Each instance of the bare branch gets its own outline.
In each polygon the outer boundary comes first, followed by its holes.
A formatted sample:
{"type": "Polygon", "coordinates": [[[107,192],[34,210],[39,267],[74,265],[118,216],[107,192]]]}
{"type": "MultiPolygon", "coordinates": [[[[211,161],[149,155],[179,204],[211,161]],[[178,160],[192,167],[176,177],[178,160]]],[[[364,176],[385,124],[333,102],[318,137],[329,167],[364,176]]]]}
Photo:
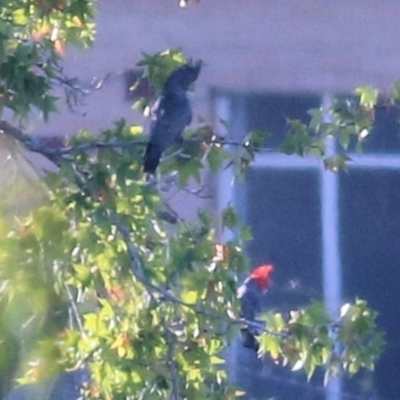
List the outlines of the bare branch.
{"type": "MultiPolygon", "coordinates": [[[[85,105],[84,98],[91,93],[98,90],[102,88],[104,84],[112,75],[111,73],[106,74],[103,78],[93,78],[91,82],[84,82],[75,77],[76,78],[71,78],[65,75],[61,67],[56,68],[58,75],[52,79],[54,83],[64,89],[66,100],[67,105],[69,110],[73,113],[77,113],[76,108],[80,106],[85,105]]],[[[83,115],[86,113],[78,113],[83,115]]]]}
{"type": "MultiPolygon", "coordinates": [[[[102,148],[125,148],[139,146],[146,146],[149,141],[139,141],[135,140],[129,141],[120,141],[114,140],[106,142],[100,141],[93,141],[77,145],[58,148],[50,148],[46,147],[44,138],[25,134],[23,131],[15,127],[3,119],[0,123],[0,129],[4,134],[9,136],[24,144],[27,149],[33,152],[37,152],[45,155],[60,156],[72,153],[78,151],[87,151],[102,148]]],[[[209,140],[194,138],[190,139],[184,139],[183,142],[199,142],[209,144],[218,144],[222,146],[228,145],[241,146],[245,146],[242,142],[226,141],[223,139],[215,139],[209,140]]],[[[163,158],[163,162],[178,155],[181,157],[188,157],[181,149],[163,158]]],[[[272,152],[275,150],[268,148],[258,148],[258,151],[265,152],[272,152]]]]}
{"type": "Polygon", "coordinates": [[[27,150],[41,154],[47,157],[50,156],[63,156],[78,151],[87,151],[102,148],[125,148],[137,146],[143,146],[147,145],[148,141],[111,141],[107,142],[97,141],[93,141],[77,145],[58,148],[49,148],[45,145],[48,143],[48,138],[44,138],[25,134],[23,131],[10,124],[6,121],[2,120],[0,123],[0,129],[4,134],[13,138],[24,145],[27,150]]]}
{"type": "Polygon", "coordinates": [[[81,333],[84,338],[87,338],[86,332],[85,332],[81,318],[76,304],[69,287],[67,284],[64,284],[68,297],[69,300],[71,304],[72,309],[76,322],[81,333]]]}
{"type": "Polygon", "coordinates": [[[195,196],[201,199],[211,199],[214,197],[211,195],[203,194],[202,192],[206,189],[207,185],[204,184],[198,188],[194,189],[190,189],[186,187],[184,187],[180,188],[187,193],[195,196]]]}
{"type": "Polygon", "coordinates": [[[11,137],[25,145],[30,151],[32,146],[33,146],[32,142],[32,138],[28,135],[24,133],[19,129],[13,126],[3,119],[1,122],[0,120],[0,131],[1,131],[6,135],[11,137]]]}

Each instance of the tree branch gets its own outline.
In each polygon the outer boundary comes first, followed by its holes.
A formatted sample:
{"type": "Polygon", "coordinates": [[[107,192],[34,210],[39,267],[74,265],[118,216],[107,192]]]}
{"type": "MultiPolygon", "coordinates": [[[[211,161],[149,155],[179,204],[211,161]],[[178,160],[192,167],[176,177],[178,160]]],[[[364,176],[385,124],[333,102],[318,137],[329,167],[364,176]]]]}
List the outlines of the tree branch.
{"type": "MultiPolygon", "coordinates": [[[[94,141],[72,146],[61,147],[61,142],[59,147],[55,148],[50,148],[46,146],[47,138],[40,137],[26,134],[21,130],[15,127],[3,119],[0,123],[0,129],[5,135],[9,136],[22,143],[30,151],[39,153],[45,156],[63,156],[78,151],[87,151],[102,148],[124,148],[138,146],[145,146],[148,144],[148,140],[138,141],[120,141],[114,140],[106,142],[100,141],[94,141]]],[[[242,146],[246,147],[243,142],[227,141],[223,139],[209,139],[191,138],[189,139],[183,139],[183,142],[194,143],[217,144],[223,146],[228,145],[241,147],[242,146]]],[[[178,150],[170,155],[166,156],[163,160],[171,158],[177,155],[185,156],[182,150],[178,150]]],[[[261,147],[257,150],[265,152],[271,152],[275,150],[261,147]]]]}
{"type": "Polygon", "coordinates": [[[63,88],[65,93],[66,101],[69,110],[73,113],[77,113],[75,108],[80,105],[84,105],[83,98],[89,94],[102,88],[104,84],[112,75],[111,73],[106,74],[103,78],[98,79],[94,77],[90,83],[80,81],[78,78],[70,78],[65,75],[61,67],[57,67],[56,70],[58,74],[52,80],[55,84],[63,88]]]}

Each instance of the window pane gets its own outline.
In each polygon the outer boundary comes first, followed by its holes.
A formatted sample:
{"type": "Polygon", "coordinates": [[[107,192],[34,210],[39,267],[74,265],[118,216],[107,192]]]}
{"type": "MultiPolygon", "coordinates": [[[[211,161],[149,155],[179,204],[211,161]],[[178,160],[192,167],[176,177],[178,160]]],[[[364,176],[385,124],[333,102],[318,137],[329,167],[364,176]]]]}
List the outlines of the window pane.
{"type": "MultiPolygon", "coordinates": [[[[319,188],[319,171],[286,169],[252,168],[244,182],[235,189],[235,204],[243,217],[245,224],[251,226],[254,239],[248,244],[247,252],[254,266],[271,261],[277,268],[273,278],[273,286],[265,298],[264,305],[266,309],[275,308],[282,312],[305,305],[313,298],[322,298],[321,239],[319,188]]],[[[276,147],[283,141],[287,126],[287,119],[301,119],[304,123],[308,121],[307,109],[321,106],[321,96],[293,95],[256,95],[252,94],[233,101],[232,126],[234,137],[242,137],[239,133],[257,129],[267,130],[271,135],[266,142],[269,147],[276,147]]],[[[304,397],[310,400],[320,400],[325,399],[321,376],[316,377],[314,386],[307,383],[304,374],[293,374],[289,369],[277,366],[266,356],[262,361],[258,360],[255,354],[239,345],[236,349],[236,361],[231,365],[236,371],[234,381],[249,393],[247,399],[261,399],[275,397],[290,400],[297,400],[304,397]]]]}
{"type": "MultiPolygon", "coordinates": [[[[308,303],[311,299],[322,298],[321,267],[321,237],[318,171],[298,170],[257,169],[250,170],[245,183],[241,188],[242,213],[247,225],[251,226],[254,238],[249,244],[247,250],[254,266],[271,261],[276,267],[272,288],[265,297],[264,305],[266,309],[275,309],[284,312],[308,303]]],[[[310,400],[321,400],[325,399],[321,375],[313,378],[314,384],[307,384],[304,373],[292,373],[289,368],[278,367],[268,356],[259,361],[253,352],[239,347],[237,351],[235,382],[248,393],[247,399],[262,399],[274,397],[278,399],[295,400],[306,398],[310,400]]]]}
{"type": "Polygon", "coordinates": [[[375,114],[375,119],[374,128],[365,143],[364,148],[365,152],[386,153],[394,153],[400,151],[400,137],[399,126],[400,110],[396,107],[383,106],[377,108],[375,114]]]}
{"type": "Polygon", "coordinates": [[[318,175],[317,171],[305,171],[266,169],[254,169],[248,174],[246,197],[246,223],[250,225],[255,239],[248,246],[248,252],[255,265],[269,261],[276,263],[276,273],[274,278],[276,285],[267,297],[273,297],[280,306],[285,308],[296,307],[309,301],[310,298],[322,298],[321,271],[321,242],[320,209],[318,175]]]}
{"type": "Polygon", "coordinates": [[[379,395],[378,399],[391,400],[398,400],[400,392],[399,366],[400,354],[400,171],[385,171],[356,169],[352,168],[349,174],[340,175],[341,244],[345,298],[352,300],[356,296],[367,299],[371,307],[379,311],[378,323],[381,329],[386,332],[388,344],[382,357],[378,362],[376,371],[374,375],[375,386],[379,395]]]}
{"type": "Polygon", "coordinates": [[[310,108],[320,107],[321,103],[321,97],[313,95],[286,95],[278,94],[272,95],[254,95],[248,96],[246,101],[247,111],[248,130],[262,129],[267,130],[270,134],[267,140],[268,147],[275,148],[283,141],[285,133],[287,130],[287,119],[299,119],[304,122],[308,122],[310,118],[307,112],[310,108]]]}

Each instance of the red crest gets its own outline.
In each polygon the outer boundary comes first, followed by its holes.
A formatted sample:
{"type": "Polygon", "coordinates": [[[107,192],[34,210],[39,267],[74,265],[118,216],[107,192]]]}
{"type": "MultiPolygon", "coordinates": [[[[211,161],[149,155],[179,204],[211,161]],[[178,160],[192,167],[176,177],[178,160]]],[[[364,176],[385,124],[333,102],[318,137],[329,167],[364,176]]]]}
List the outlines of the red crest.
{"type": "Polygon", "coordinates": [[[251,272],[250,277],[252,279],[254,279],[257,285],[262,292],[265,292],[268,288],[270,284],[271,273],[272,274],[274,270],[274,266],[270,264],[265,264],[267,265],[262,265],[256,268],[251,272]]]}

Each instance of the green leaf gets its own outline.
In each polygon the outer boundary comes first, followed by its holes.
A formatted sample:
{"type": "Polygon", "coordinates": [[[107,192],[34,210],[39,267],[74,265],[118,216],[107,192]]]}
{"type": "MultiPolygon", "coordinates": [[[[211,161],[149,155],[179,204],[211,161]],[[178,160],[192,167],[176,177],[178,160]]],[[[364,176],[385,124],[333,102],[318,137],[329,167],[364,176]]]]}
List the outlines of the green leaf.
{"type": "Polygon", "coordinates": [[[194,304],[198,301],[200,292],[192,290],[191,290],[189,291],[183,291],[181,295],[182,300],[187,303],[194,304]]]}
{"type": "Polygon", "coordinates": [[[35,211],[33,217],[33,227],[39,238],[45,241],[50,242],[61,243],[64,233],[68,231],[69,224],[61,210],[57,210],[56,208],[52,208],[42,207],[35,211]]]}
{"type": "Polygon", "coordinates": [[[226,154],[225,154],[223,149],[218,147],[215,145],[211,145],[207,153],[207,160],[210,167],[211,171],[218,171],[221,167],[223,162],[226,158],[226,154]]]}
{"type": "Polygon", "coordinates": [[[310,305],[305,308],[304,313],[304,320],[307,321],[307,325],[312,326],[324,325],[329,323],[330,319],[327,313],[324,303],[320,301],[313,301],[310,305]]]}
{"type": "Polygon", "coordinates": [[[145,111],[149,105],[149,100],[144,98],[141,98],[139,99],[133,103],[132,108],[132,109],[137,111],[141,113],[145,113],[145,111]]]}
{"type": "Polygon", "coordinates": [[[251,227],[247,226],[242,228],[240,233],[240,237],[243,242],[247,242],[253,240],[253,236],[251,227]]]}
{"type": "Polygon", "coordinates": [[[379,92],[378,90],[372,87],[368,86],[365,86],[355,89],[354,93],[360,97],[360,105],[361,105],[368,108],[373,108],[376,104],[378,100],[379,92]]]}
{"type": "Polygon", "coordinates": [[[211,356],[210,360],[212,365],[219,365],[224,364],[227,362],[224,359],[216,356],[211,356]]]}
{"type": "Polygon", "coordinates": [[[73,267],[75,274],[76,279],[84,286],[86,286],[89,282],[92,277],[92,274],[89,268],[85,265],[79,264],[74,264],[73,267]]]}
{"type": "Polygon", "coordinates": [[[151,55],[143,53],[144,58],[136,64],[139,66],[146,67],[146,72],[145,74],[149,79],[152,85],[158,93],[161,93],[163,87],[166,80],[173,70],[185,63],[186,61],[181,48],[175,49],[170,49],[151,55]]]}
{"type": "Polygon", "coordinates": [[[305,156],[308,152],[312,144],[312,139],[308,131],[306,126],[297,120],[290,120],[289,123],[290,128],[288,133],[284,140],[279,147],[279,151],[288,154],[297,154],[301,156],[305,156]]]}
{"type": "Polygon", "coordinates": [[[222,212],[222,222],[223,226],[229,229],[233,229],[237,227],[239,223],[239,219],[237,214],[234,208],[230,206],[225,208],[222,212]]]}
{"type": "Polygon", "coordinates": [[[350,134],[344,129],[339,132],[339,137],[338,135],[340,145],[342,146],[344,150],[347,150],[349,146],[350,142],[350,134]]]}
{"type": "Polygon", "coordinates": [[[129,131],[130,135],[134,136],[141,135],[143,132],[143,126],[139,125],[132,125],[129,127],[129,131]]]}
{"type": "Polygon", "coordinates": [[[257,338],[259,342],[260,346],[260,350],[261,354],[270,354],[271,358],[274,359],[278,359],[281,351],[280,345],[278,337],[267,333],[265,333],[257,338]]]}
{"type": "Polygon", "coordinates": [[[178,168],[178,174],[179,172],[178,178],[179,186],[182,187],[186,186],[191,178],[194,178],[197,182],[201,182],[200,170],[202,169],[202,165],[200,161],[192,158],[189,159],[180,157],[177,161],[178,168]]]}
{"type": "Polygon", "coordinates": [[[324,123],[324,113],[322,109],[318,108],[319,109],[313,108],[315,109],[311,109],[307,112],[311,117],[311,119],[309,123],[309,128],[314,130],[318,130],[320,126],[324,123]]]}
{"type": "Polygon", "coordinates": [[[24,9],[22,8],[18,8],[20,9],[16,9],[12,14],[13,18],[13,22],[17,25],[26,25],[28,22],[29,18],[24,9]]]}
{"type": "Polygon", "coordinates": [[[246,146],[253,148],[258,148],[263,147],[266,141],[270,135],[270,133],[264,130],[263,130],[257,129],[259,130],[254,130],[249,132],[246,136],[243,142],[246,146]]]}

